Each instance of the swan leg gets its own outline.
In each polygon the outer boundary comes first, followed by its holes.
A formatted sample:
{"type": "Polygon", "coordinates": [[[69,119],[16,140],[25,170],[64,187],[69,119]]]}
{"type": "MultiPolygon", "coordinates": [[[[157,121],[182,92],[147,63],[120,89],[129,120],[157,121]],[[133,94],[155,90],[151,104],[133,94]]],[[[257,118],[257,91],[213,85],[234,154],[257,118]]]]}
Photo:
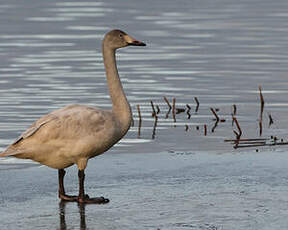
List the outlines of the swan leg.
{"type": "Polygon", "coordinates": [[[109,199],[107,199],[103,197],[99,197],[91,198],[86,194],[85,195],[84,189],[84,185],[85,175],[84,170],[80,170],[78,171],[79,185],[79,191],[78,202],[81,203],[85,203],[90,204],[88,203],[100,204],[104,204],[109,202],[109,199]]]}
{"type": "Polygon", "coordinates": [[[76,196],[74,196],[66,195],[64,185],[64,177],[66,173],[64,169],[59,169],[58,171],[59,187],[58,194],[59,198],[63,201],[78,201],[78,197],[76,196]]]}

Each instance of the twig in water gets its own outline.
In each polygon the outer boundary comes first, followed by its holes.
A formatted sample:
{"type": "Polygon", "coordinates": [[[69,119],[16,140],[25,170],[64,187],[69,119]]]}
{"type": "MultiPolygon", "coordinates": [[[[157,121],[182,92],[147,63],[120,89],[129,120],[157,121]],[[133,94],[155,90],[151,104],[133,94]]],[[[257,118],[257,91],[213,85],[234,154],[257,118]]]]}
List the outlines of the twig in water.
{"type": "Polygon", "coordinates": [[[274,145],[275,144],[276,144],[278,139],[275,135],[273,138],[274,145]]]}
{"type": "Polygon", "coordinates": [[[176,100],[174,97],[172,100],[172,114],[174,122],[176,122],[176,115],[175,108],[176,110],[175,106],[176,100]]]}
{"type": "Polygon", "coordinates": [[[163,96],[164,100],[167,104],[170,109],[172,108],[167,98],[164,96],[164,98],[163,96]]]}
{"type": "Polygon", "coordinates": [[[214,125],[211,130],[212,134],[213,133],[218,125],[219,121],[217,120],[216,120],[214,125]]]}
{"type": "Polygon", "coordinates": [[[211,131],[212,132],[214,132],[216,128],[217,127],[220,120],[219,117],[213,108],[210,108],[210,109],[215,117],[216,122],[215,123],[211,131]]]}
{"type": "Polygon", "coordinates": [[[259,136],[262,136],[262,131],[263,129],[262,124],[262,120],[259,120],[259,136]]]}
{"type": "Polygon", "coordinates": [[[236,136],[236,140],[234,148],[237,148],[239,144],[240,139],[242,134],[242,130],[241,130],[240,126],[236,117],[233,117],[233,118],[238,130],[238,131],[237,133],[234,129],[233,131],[236,136]]]}
{"type": "MultiPolygon", "coordinates": [[[[237,145],[234,146],[235,149],[239,148],[254,147],[258,147],[265,146],[268,144],[264,143],[261,143],[257,144],[244,144],[242,145],[243,144],[240,145],[235,146],[237,145]]],[[[258,152],[257,149],[256,152],[258,152]]]]}
{"type": "Polygon", "coordinates": [[[247,142],[241,141],[238,146],[238,148],[240,144],[243,145],[252,145],[250,146],[257,145],[265,145],[266,143],[266,141],[245,141],[247,142]]]}
{"type": "Polygon", "coordinates": [[[197,113],[200,105],[199,101],[197,97],[194,97],[194,99],[197,105],[195,111],[197,113]]]}
{"type": "Polygon", "coordinates": [[[251,138],[249,139],[227,139],[223,141],[226,142],[232,142],[236,145],[232,146],[236,149],[237,148],[254,147],[264,146],[267,145],[266,141],[270,140],[266,138],[251,138]],[[238,143],[236,146],[237,141],[238,143]]]}
{"type": "Polygon", "coordinates": [[[138,128],[138,137],[142,136],[141,135],[141,130],[142,122],[142,118],[140,109],[140,105],[137,105],[138,117],[139,117],[138,128]]]}
{"type": "Polygon", "coordinates": [[[190,119],[191,118],[191,114],[190,113],[191,108],[187,103],[186,105],[187,109],[187,113],[186,111],[188,117],[186,118],[190,119]]]}
{"type": "Polygon", "coordinates": [[[154,106],[152,99],[150,102],[151,103],[152,111],[152,117],[155,117],[156,116],[156,112],[154,106]]]}
{"type": "Polygon", "coordinates": [[[264,103],[265,105],[264,98],[262,92],[262,88],[260,85],[259,87],[260,100],[261,106],[261,117],[262,117],[264,109],[264,103]]]}
{"type": "Polygon", "coordinates": [[[235,139],[225,139],[224,142],[237,142],[235,141],[243,142],[247,142],[252,141],[250,142],[259,141],[266,141],[270,139],[267,138],[246,138],[248,139],[243,139],[239,140],[235,139]]]}
{"type": "Polygon", "coordinates": [[[269,119],[269,128],[274,122],[271,114],[268,115],[269,119]]]}
{"type": "Polygon", "coordinates": [[[232,115],[232,126],[234,125],[234,119],[233,119],[236,115],[237,111],[237,108],[235,104],[233,104],[232,107],[233,107],[233,111],[231,115],[232,115]]]}
{"type": "Polygon", "coordinates": [[[159,114],[160,112],[160,108],[157,104],[156,107],[157,111],[156,114],[159,114]]]}
{"type": "Polygon", "coordinates": [[[153,128],[152,135],[152,139],[155,139],[157,124],[158,120],[158,116],[156,115],[153,117],[155,118],[153,128]]]}
{"type": "Polygon", "coordinates": [[[185,112],[185,109],[181,108],[176,108],[176,114],[182,113],[185,112]]]}
{"type": "Polygon", "coordinates": [[[219,123],[220,118],[219,120],[219,117],[213,108],[210,108],[210,109],[215,117],[217,123],[218,121],[219,123]]]}
{"type": "Polygon", "coordinates": [[[262,123],[263,119],[264,105],[265,104],[264,99],[262,92],[262,88],[263,87],[259,86],[260,101],[261,105],[260,113],[259,124],[259,135],[262,136],[262,123]]]}
{"type": "Polygon", "coordinates": [[[288,145],[288,142],[278,142],[274,143],[262,143],[256,144],[258,143],[254,144],[243,144],[242,146],[242,144],[236,147],[236,148],[240,148],[253,147],[268,146],[284,145],[288,145]]]}
{"type": "Polygon", "coordinates": [[[233,104],[232,108],[233,106],[233,116],[236,116],[237,110],[237,108],[235,104],[233,104]]]}
{"type": "Polygon", "coordinates": [[[172,107],[169,102],[167,98],[164,96],[164,98],[163,96],[164,100],[167,104],[169,108],[166,114],[166,118],[165,116],[166,120],[169,116],[170,110],[171,112],[172,107]]]}

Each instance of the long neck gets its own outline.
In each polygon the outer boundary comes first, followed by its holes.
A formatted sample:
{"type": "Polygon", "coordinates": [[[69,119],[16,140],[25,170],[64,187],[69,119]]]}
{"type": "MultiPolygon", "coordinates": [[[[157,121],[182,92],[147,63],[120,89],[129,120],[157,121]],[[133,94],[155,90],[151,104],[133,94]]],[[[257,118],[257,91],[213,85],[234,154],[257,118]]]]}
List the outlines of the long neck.
{"type": "Polygon", "coordinates": [[[103,48],[102,46],[104,63],[106,72],[107,82],[112,103],[112,112],[114,116],[119,122],[121,126],[124,130],[129,128],[131,123],[132,117],[131,109],[124,92],[118,73],[117,67],[116,65],[115,50],[107,47],[105,47],[105,43],[103,43],[103,48]]]}

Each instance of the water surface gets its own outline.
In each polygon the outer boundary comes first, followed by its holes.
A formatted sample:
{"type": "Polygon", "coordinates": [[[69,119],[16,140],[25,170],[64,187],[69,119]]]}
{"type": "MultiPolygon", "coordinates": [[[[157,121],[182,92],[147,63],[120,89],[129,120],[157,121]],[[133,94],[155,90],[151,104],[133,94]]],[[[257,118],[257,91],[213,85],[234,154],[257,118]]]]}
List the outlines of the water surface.
{"type": "MultiPolygon", "coordinates": [[[[0,55],[1,82],[0,87],[1,95],[0,128],[5,131],[0,134],[2,149],[28,127],[30,123],[42,115],[60,107],[73,103],[82,103],[109,108],[110,104],[102,61],[101,48],[101,40],[106,32],[113,28],[120,28],[149,44],[144,48],[129,48],[119,51],[118,59],[120,75],[137,121],[136,104],[140,105],[144,118],[142,126],[141,138],[151,140],[153,125],[151,114],[150,99],[160,106],[161,112],[159,116],[157,133],[148,151],[160,145],[179,146],[187,150],[212,149],[207,145],[195,140],[192,146],[186,141],[203,134],[195,131],[195,126],[207,124],[209,128],[209,135],[215,137],[213,144],[218,149],[223,149],[223,137],[234,137],[230,123],[222,124],[214,133],[210,132],[214,124],[209,107],[219,108],[222,115],[231,120],[231,104],[237,104],[242,127],[254,127],[246,132],[251,137],[257,135],[259,106],[258,86],[262,85],[266,101],[264,126],[268,124],[268,112],[275,118],[276,123],[272,128],[280,129],[286,127],[285,116],[287,109],[287,35],[286,22],[288,16],[286,12],[288,2],[279,0],[275,1],[188,1],[182,0],[181,3],[170,1],[164,4],[160,1],[114,3],[110,1],[100,2],[87,1],[83,2],[63,1],[36,2],[32,0],[21,2],[13,0],[0,5],[1,14],[0,55]],[[186,103],[195,108],[194,96],[198,97],[201,104],[199,112],[189,120],[185,113],[177,117],[178,125],[174,127],[172,119],[164,119],[167,108],[163,95],[172,101],[172,97],[176,97],[176,106],[185,108],[186,103]],[[190,132],[183,132],[187,123],[190,132]],[[173,138],[175,134],[181,138],[173,138]]],[[[133,127],[117,150],[137,152],[137,122],[133,127]]],[[[271,129],[265,129],[264,134],[271,135],[271,129]]]]}

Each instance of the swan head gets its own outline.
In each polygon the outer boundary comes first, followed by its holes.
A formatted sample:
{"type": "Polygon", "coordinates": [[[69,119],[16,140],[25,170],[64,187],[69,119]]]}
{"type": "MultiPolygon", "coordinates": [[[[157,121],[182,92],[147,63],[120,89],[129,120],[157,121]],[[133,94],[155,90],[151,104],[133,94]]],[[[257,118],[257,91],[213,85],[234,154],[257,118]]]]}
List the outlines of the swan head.
{"type": "Polygon", "coordinates": [[[128,46],[146,46],[146,44],[142,42],[137,40],[130,36],[126,33],[120,30],[116,30],[118,29],[110,31],[106,34],[103,41],[103,45],[111,48],[114,49],[122,48],[128,46]]]}

